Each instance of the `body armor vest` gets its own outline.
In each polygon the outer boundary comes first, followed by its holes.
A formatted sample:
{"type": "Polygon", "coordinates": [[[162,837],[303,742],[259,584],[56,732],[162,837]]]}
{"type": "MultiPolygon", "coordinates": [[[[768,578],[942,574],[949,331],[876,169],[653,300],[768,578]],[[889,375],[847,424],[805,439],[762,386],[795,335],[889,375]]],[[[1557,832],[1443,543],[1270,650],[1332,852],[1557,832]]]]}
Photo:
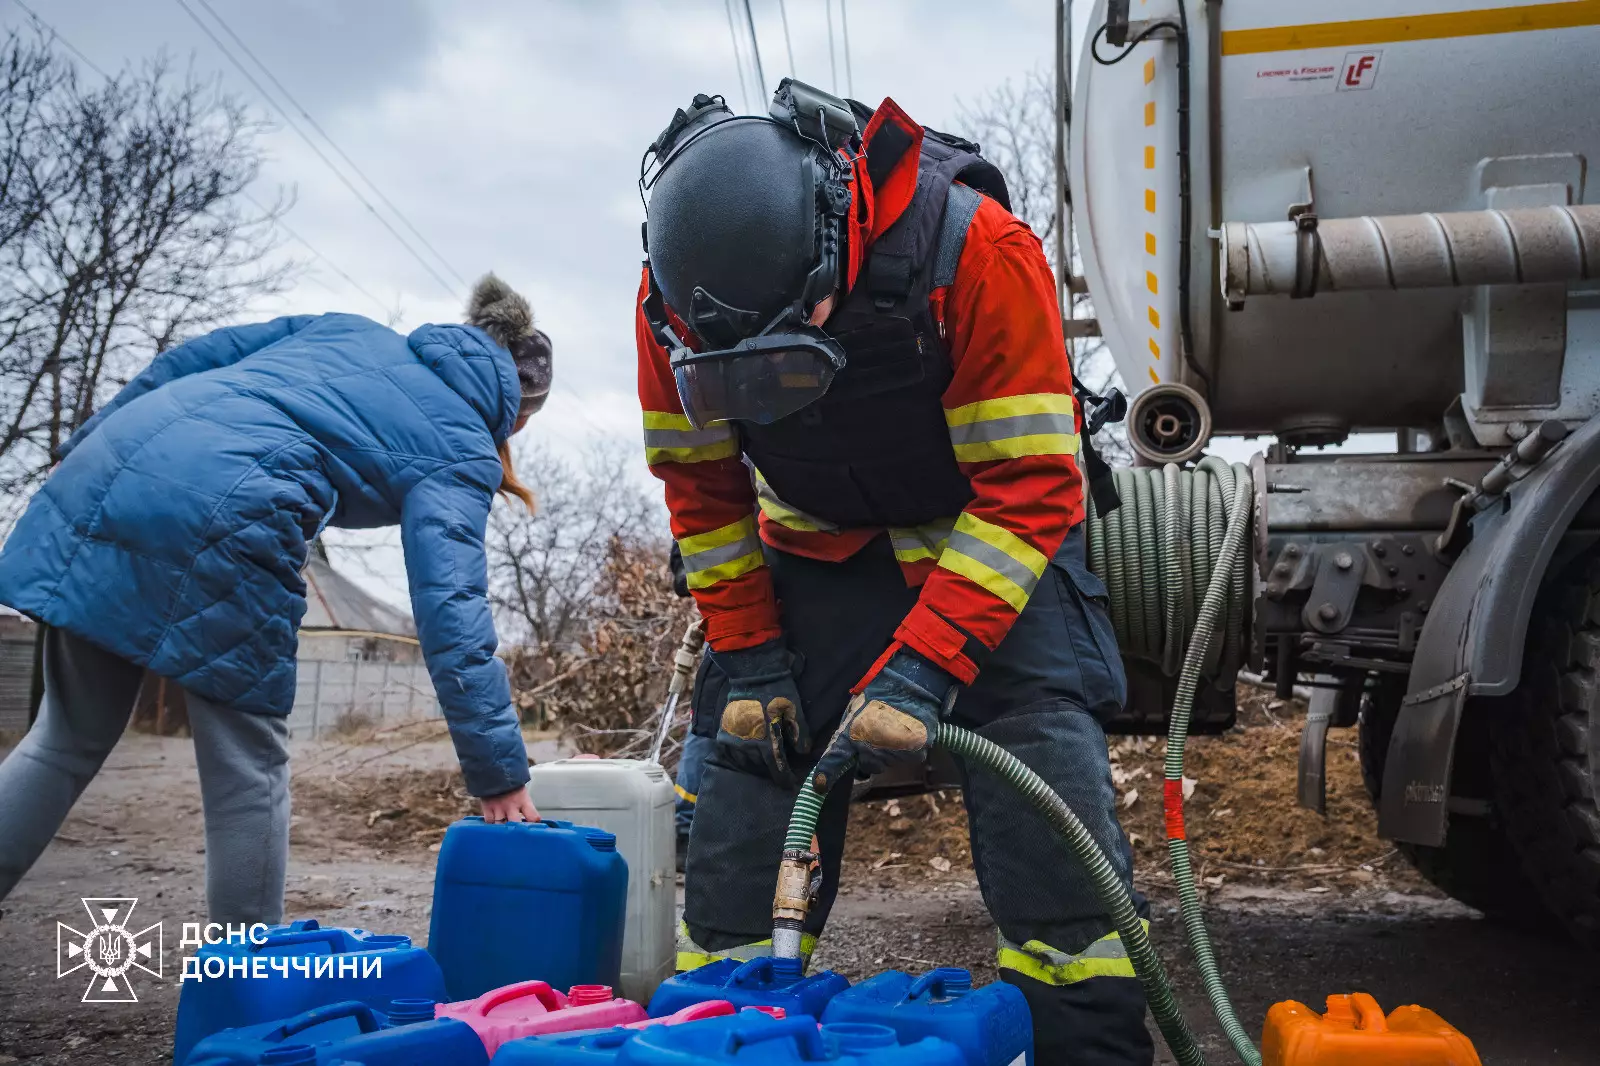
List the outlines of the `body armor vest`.
{"type": "MultiPolygon", "coordinates": [[[[915,192],[905,211],[871,247],[861,276],[824,327],[844,348],[846,361],[826,395],[806,408],[768,425],[739,424],[743,450],[779,499],[801,512],[844,527],[914,527],[960,513],[974,496],[968,479],[957,466],[940,400],[953,375],[949,356],[929,302],[931,292],[952,282],[970,222],[981,201],[980,189],[1010,209],[1003,177],[970,143],[927,130],[923,139],[915,192]]],[[[898,160],[869,157],[869,172],[875,179],[889,172],[898,160]]]]}

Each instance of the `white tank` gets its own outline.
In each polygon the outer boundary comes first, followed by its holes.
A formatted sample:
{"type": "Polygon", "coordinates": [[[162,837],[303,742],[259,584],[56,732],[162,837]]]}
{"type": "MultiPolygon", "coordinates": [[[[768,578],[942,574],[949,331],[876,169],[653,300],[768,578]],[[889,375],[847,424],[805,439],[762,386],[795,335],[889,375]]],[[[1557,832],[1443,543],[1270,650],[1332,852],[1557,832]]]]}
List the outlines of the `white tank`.
{"type": "MultiPolygon", "coordinates": [[[[1591,0],[1343,0],[1335,6],[1316,0],[1186,0],[1191,46],[1191,256],[1187,301],[1195,358],[1211,377],[1210,407],[1218,433],[1278,432],[1320,418],[1352,428],[1432,427],[1455,398],[1492,407],[1495,368],[1472,354],[1475,287],[1319,292],[1311,299],[1254,295],[1231,311],[1219,285],[1219,241],[1228,223],[1284,223],[1298,204],[1325,220],[1600,203],[1587,166],[1600,156],[1600,5],[1591,0]]],[[[1092,60],[1087,38],[1106,21],[1107,0],[1097,0],[1077,51],[1070,150],[1073,199],[1084,269],[1103,334],[1132,392],[1160,383],[1205,384],[1181,359],[1178,44],[1171,36],[1141,43],[1125,61],[1108,67],[1092,60]]],[[[1600,297],[1591,283],[1572,285],[1562,395],[1545,413],[1578,419],[1594,413],[1600,344],[1600,297]]],[[[1177,19],[1177,0],[1131,0],[1133,20],[1177,19]]],[[[1108,58],[1119,50],[1101,41],[1100,53],[1108,58]]],[[[1480,443],[1496,443],[1475,424],[1480,443]]]]}
{"type": "Polygon", "coordinates": [[[541,816],[603,829],[616,835],[618,850],[627,861],[629,878],[620,995],[646,1004],[658,985],[673,973],[675,957],[675,841],[673,815],[676,796],[670,778],[659,764],[635,760],[577,757],[535,765],[530,770],[529,791],[541,816]]]}

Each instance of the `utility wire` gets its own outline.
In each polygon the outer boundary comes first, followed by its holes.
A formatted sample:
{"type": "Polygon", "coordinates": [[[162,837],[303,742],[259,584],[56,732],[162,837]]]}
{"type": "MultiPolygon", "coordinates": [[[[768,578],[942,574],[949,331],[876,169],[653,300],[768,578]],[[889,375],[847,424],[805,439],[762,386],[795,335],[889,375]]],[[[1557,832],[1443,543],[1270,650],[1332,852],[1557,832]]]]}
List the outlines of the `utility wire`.
{"type": "Polygon", "coordinates": [[[730,32],[730,39],[734,53],[742,100],[747,111],[752,110],[749,93],[746,84],[743,56],[739,48],[738,38],[733,7],[733,0],[725,0],[725,9],[727,14],[730,32]]]}
{"type": "Polygon", "coordinates": [[[20,0],[15,0],[17,6],[23,10],[37,28],[46,33],[54,40],[58,42],[86,65],[108,81],[114,80],[110,75],[59,33],[54,26],[44,20],[27,4],[20,0]]]}
{"type": "Polygon", "coordinates": [[[764,73],[759,47],[759,42],[751,9],[750,0],[744,0],[743,4],[750,33],[758,86],[757,92],[759,104],[767,91],[767,83],[764,73]]]}
{"type": "Polygon", "coordinates": [[[786,12],[785,0],[777,0],[780,12],[789,67],[790,77],[796,77],[797,73],[789,27],[786,12]]]}
{"type": "MultiPolygon", "coordinates": [[[[391,310],[386,304],[363,286],[281,219],[274,218],[271,223],[281,229],[291,238],[303,246],[316,258],[357,291],[369,299],[386,314],[391,310]]],[[[251,195],[245,192],[244,197],[265,216],[270,216],[269,210],[251,195]]]]}
{"type": "Polygon", "coordinates": [[[824,0],[827,22],[829,59],[830,60],[831,91],[837,96],[838,90],[837,65],[835,55],[834,30],[832,16],[832,0],[824,0]]]}
{"type": "Polygon", "coordinates": [[[844,55],[845,59],[847,96],[854,97],[853,82],[853,75],[849,37],[847,9],[847,0],[839,0],[840,7],[844,55]]]}
{"type": "Polygon", "coordinates": [[[276,101],[242,63],[233,54],[211,28],[182,0],[175,0],[179,7],[188,15],[230,62],[284,121],[370,213],[453,299],[460,299],[459,295],[444,278],[371,203],[349,179],[276,101]]]}
{"type": "MultiPolygon", "coordinates": [[[[304,246],[316,258],[356,290],[368,298],[387,315],[391,308],[368,290],[281,219],[272,219],[271,224],[282,230],[292,239],[304,246]]],[[[22,0],[14,0],[38,27],[108,81],[114,79],[79,50],[52,25],[41,18],[22,0]]],[[[255,197],[246,192],[242,196],[266,217],[271,213],[255,197]]]]}
{"type": "Polygon", "coordinates": [[[214,8],[208,0],[196,0],[221,27],[228,36],[261,71],[313,130],[323,138],[333,150],[406,228],[462,286],[470,284],[429,241],[417,229],[407,217],[359,167],[250,48],[214,8]]]}

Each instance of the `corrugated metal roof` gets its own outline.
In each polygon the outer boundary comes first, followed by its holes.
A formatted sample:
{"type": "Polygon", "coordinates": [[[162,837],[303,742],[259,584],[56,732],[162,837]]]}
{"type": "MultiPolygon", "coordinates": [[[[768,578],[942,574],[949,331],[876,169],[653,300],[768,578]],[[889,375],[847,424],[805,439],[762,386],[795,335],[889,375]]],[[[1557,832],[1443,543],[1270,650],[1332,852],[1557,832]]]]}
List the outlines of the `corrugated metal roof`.
{"type": "Polygon", "coordinates": [[[321,630],[346,630],[416,637],[414,622],[408,613],[390,606],[368,593],[333,569],[327,561],[313,551],[303,573],[307,586],[307,611],[302,623],[302,629],[321,630]]]}

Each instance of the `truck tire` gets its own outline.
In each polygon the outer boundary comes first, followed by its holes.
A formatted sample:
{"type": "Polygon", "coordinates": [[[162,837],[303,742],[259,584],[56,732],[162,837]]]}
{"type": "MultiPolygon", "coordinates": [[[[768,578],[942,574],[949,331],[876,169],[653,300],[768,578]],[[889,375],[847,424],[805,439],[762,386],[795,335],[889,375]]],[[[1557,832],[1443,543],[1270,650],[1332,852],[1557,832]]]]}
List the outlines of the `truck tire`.
{"type": "MultiPolygon", "coordinates": [[[[1499,819],[1453,816],[1443,846],[1426,846],[1397,841],[1397,848],[1427,881],[1454,899],[1480,911],[1497,922],[1524,928],[1546,927],[1549,919],[1536,901],[1532,884],[1523,876],[1519,857],[1510,844],[1506,826],[1499,819]]],[[[1405,688],[1404,683],[1380,686],[1364,700],[1359,724],[1358,750],[1364,782],[1375,806],[1379,801],[1388,746],[1405,688]]],[[[1487,787],[1487,722],[1482,714],[1470,714],[1463,722],[1456,757],[1457,788],[1474,792],[1487,787]]]]}
{"type": "Polygon", "coordinates": [[[1572,937],[1592,949],[1600,950],[1600,812],[1594,787],[1600,771],[1600,557],[1590,553],[1549,584],[1537,607],[1524,660],[1522,683],[1492,724],[1491,768],[1495,806],[1504,817],[1524,870],[1543,905],[1572,937]]]}

